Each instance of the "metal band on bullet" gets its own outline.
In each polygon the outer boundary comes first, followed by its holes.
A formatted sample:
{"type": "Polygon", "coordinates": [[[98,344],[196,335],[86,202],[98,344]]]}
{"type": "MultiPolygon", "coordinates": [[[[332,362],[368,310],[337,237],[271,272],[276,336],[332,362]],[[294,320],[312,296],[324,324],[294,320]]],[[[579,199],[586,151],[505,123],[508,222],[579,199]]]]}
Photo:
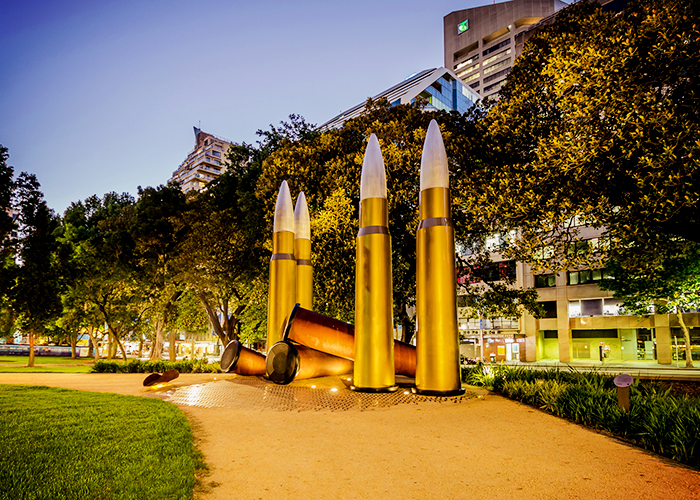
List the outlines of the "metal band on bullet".
{"type": "Polygon", "coordinates": [[[388,228],[384,226],[367,226],[360,228],[358,233],[358,237],[373,234],[383,234],[390,235],[388,228]]]}
{"type": "Polygon", "coordinates": [[[311,266],[312,264],[311,260],[309,259],[297,259],[297,265],[304,265],[311,266]]]}
{"type": "Polygon", "coordinates": [[[278,260],[295,260],[293,254],[285,253],[277,253],[272,255],[271,260],[271,261],[278,260]]]}
{"type": "Polygon", "coordinates": [[[436,226],[452,226],[451,219],[444,217],[434,217],[422,220],[421,220],[419,225],[418,230],[429,227],[436,226]]]}

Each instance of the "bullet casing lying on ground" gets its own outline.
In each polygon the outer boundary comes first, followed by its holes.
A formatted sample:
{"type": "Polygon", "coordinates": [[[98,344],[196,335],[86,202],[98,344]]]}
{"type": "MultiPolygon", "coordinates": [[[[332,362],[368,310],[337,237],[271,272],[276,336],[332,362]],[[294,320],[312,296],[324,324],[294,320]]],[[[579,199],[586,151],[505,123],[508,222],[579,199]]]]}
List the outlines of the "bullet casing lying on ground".
{"type": "MultiPolygon", "coordinates": [[[[355,330],[353,325],[303,308],[297,304],[290,316],[285,328],[284,339],[288,340],[325,353],[348,359],[354,359],[355,343],[355,330]]],[[[414,346],[394,339],[394,361],[395,373],[410,377],[416,377],[416,350],[414,346]]]]}
{"type": "Polygon", "coordinates": [[[267,375],[269,379],[278,384],[285,385],[295,380],[303,380],[318,377],[343,375],[353,371],[353,361],[337,357],[285,340],[278,342],[269,349],[266,363],[267,375]]]}
{"type": "Polygon", "coordinates": [[[264,376],[266,373],[266,359],[263,354],[243,346],[239,341],[235,340],[229,343],[222,354],[220,361],[220,366],[223,372],[228,373],[230,372],[242,375],[257,376],[264,376]]]}

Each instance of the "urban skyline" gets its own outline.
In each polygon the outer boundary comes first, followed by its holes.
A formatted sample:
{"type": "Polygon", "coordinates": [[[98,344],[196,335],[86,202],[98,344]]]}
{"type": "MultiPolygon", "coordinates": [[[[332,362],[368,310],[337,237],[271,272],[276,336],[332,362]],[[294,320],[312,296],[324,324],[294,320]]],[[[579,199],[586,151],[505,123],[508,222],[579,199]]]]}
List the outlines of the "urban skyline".
{"type": "Polygon", "coordinates": [[[440,0],[426,10],[423,3],[390,1],[331,5],[319,2],[292,4],[276,1],[251,3],[212,1],[194,4],[186,2],[64,2],[32,1],[3,6],[0,54],[4,62],[0,74],[0,144],[8,148],[15,174],[25,171],[36,174],[50,207],[60,214],[73,202],[112,191],[136,194],[137,187],[164,184],[191,149],[192,125],[234,142],[256,142],[255,131],[287,119],[289,113],[301,114],[310,123],[321,124],[346,108],[423,68],[440,66],[443,55],[442,17],[450,12],[484,4],[483,0],[440,0]]]}

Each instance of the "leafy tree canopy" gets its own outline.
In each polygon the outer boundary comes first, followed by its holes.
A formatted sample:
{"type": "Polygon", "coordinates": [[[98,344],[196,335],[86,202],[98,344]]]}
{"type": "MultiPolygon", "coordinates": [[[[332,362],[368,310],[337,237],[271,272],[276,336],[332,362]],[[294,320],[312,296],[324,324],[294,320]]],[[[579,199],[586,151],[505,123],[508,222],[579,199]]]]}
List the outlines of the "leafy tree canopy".
{"type": "Polygon", "coordinates": [[[479,204],[485,219],[494,218],[506,229],[518,229],[520,236],[510,248],[510,254],[544,268],[563,268],[597,260],[591,252],[570,252],[570,244],[578,235],[574,219],[603,229],[609,240],[608,255],[625,267],[651,272],[662,268],[667,254],[683,255],[700,242],[700,105],[698,92],[700,64],[700,3],[689,0],[632,0],[621,13],[606,12],[596,3],[580,2],[560,12],[555,23],[542,29],[529,40],[501,92],[501,98],[487,116],[488,161],[481,171],[491,168],[492,181],[484,185],[479,204]],[[549,246],[547,253],[535,251],[549,246]]]}

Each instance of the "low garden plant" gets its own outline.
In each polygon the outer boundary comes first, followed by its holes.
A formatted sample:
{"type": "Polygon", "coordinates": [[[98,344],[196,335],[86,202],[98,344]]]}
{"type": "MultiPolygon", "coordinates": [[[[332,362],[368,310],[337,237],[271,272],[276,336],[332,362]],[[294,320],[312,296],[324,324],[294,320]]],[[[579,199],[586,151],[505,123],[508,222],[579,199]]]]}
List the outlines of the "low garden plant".
{"type": "Polygon", "coordinates": [[[173,362],[160,360],[156,361],[142,361],[135,359],[124,362],[120,360],[97,360],[89,371],[93,373],[150,373],[157,372],[161,373],[173,369],[177,370],[181,373],[220,373],[221,370],[219,362],[210,363],[206,360],[198,359],[177,361],[173,362]]]}
{"type": "Polygon", "coordinates": [[[671,386],[662,384],[657,381],[636,381],[630,388],[630,409],[628,413],[619,408],[616,389],[613,382],[614,376],[597,372],[584,373],[573,370],[566,371],[556,368],[540,370],[502,365],[480,365],[462,368],[462,378],[468,384],[490,388],[510,398],[529,404],[579,423],[610,432],[642,447],[694,467],[700,467],[700,398],[671,394],[671,386]]]}
{"type": "Polygon", "coordinates": [[[200,456],[193,444],[192,432],[186,419],[178,408],[161,400],[36,386],[0,385],[0,499],[145,499],[192,499],[196,470],[203,467],[200,456]]]}

